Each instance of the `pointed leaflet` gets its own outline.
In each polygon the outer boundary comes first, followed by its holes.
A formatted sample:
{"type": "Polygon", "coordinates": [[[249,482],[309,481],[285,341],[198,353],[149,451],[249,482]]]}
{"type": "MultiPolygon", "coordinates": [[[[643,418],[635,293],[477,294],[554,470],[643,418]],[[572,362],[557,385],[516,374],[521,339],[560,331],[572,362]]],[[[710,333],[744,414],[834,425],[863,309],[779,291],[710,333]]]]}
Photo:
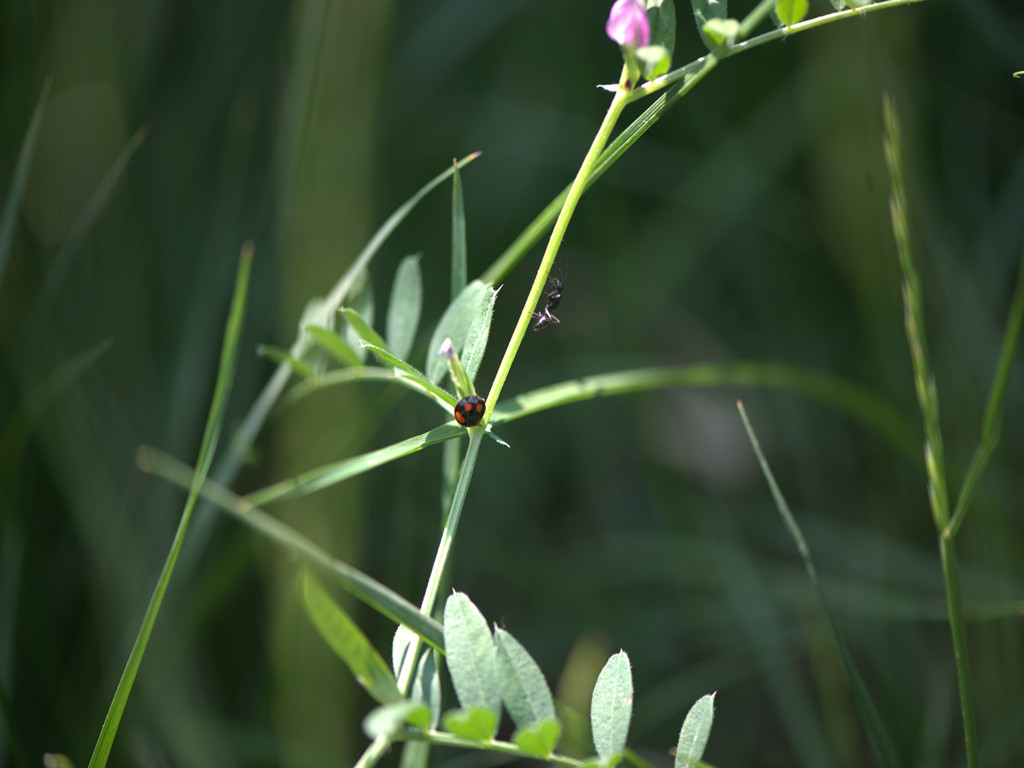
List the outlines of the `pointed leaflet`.
{"type": "MultiPolygon", "coordinates": [[[[493,296],[495,292],[479,281],[473,281],[467,285],[445,311],[435,329],[428,346],[425,373],[430,383],[439,384],[447,370],[446,358],[437,354],[445,338],[451,338],[454,350],[461,355],[469,337],[471,330],[478,327],[481,314],[488,312],[488,305],[493,306],[493,296]]],[[[473,338],[479,339],[479,331],[474,331],[473,338]]],[[[486,332],[489,328],[483,333],[486,341],[486,332]]]]}
{"type": "Polygon", "coordinates": [[[346,366],[357,367],[361,364],[360,356],[343,338],[333,331],[316,325],[308,325],[303,328],[310,336],[316,345],[325,351],[338,362],[346,366]]]}
{"type": "Polygon", "coordinates": [[[595,749],[604,762],[612,761],[624,751],[631,717],[633,700],[633,688],[630,664],[627,654],[623,651],[611,656],[599,675],[592,695],[591,710],[591,725],[595,749]]]}
{"type": "Polygon", "coordinates": [[[680,732],[676,752],[674,768],[690,768],[693,762],[701,759],[705,750],[712,724],[714,712],[714,700],[715,694],[707,694],[699,699],[691,708],[686,717],[680,732]]]}
{"type": "Polygon", "coordinates": [[[451,678],[461,707],[466,710],[479,707],[491,711],[495,717],[495,725],[500,716],[501,706],[495,648],[486,620],[466,594],[456,592],[449,597],[445,603],[443,624],[446,656],[451,678]]]}
{"type": "Polygon", "coordinates": [[[676,33],[676,17],[673,0],[649,0],[646,11],[651,31],[650,45],[663,46],[667,51],[670,59],[674,52],[676,33]]]}
{"type": "Polygon", "coordinates": [[[715,48],[721,43],[708,35],[704,28],[706,23],[713,19],[725,19],[727,15],[727,0],[691,0],[692,8],[697,29],[709,51],[715,48]]]}
{"type": "Polygon", "coordinates": [[[422,303],[422,281],[420,265],[420,254],[405,257],[397,268],[391,293],[385,327],[386,345],[398,358],[407,359],[412,348],[420,318],[422,303]]]}
{"type": "Polygon", "coordinates": [[[457,163],[453,160],[452,224],[451,283],[450,298],[455,298],[466,285],[468,272],[467,263],[467,245],[464,200],[461,181],[457,163]]]}
{"type": "Polygon", "coordinates": [[[543,674],[533,658],[511,634],[500,628],[495,628],[494,637],[501,696],[505,706],[517,727],[524,728],[542,720],[555,718],[555,710],[552,696],[543,674]]]}
{"type": "Polygon", "coordinates": [[[462,362],[471,381],[475,379],[482,361],[486,347],[493,315],[493,310],[497,295],[497,290],[487,287],[478,310],[477,315],[468,332],[462,355],[462,362]]]}
{"type": "MultiPolygon", "coordinates": [[[[366,320],[355,308],[344,307],[339,310],[349,324],[349,329],[361,339],[382,348],[387,348],[387,345],[383,338],[371,327],[371,321],[366,320]]],[[[355,346],[360,349],[360,358],[365,354],[361,349],[362,343],[355,346]]]]}
{"type": "Polygon", "coordinates": [[[320,584],[304,569],[300,575],[300,584],[303,606],[309,618],[324,640],[351,670],[357,681],[374,699],[383,704],[399,701],[403,698],[387,665],[357,625],[320,584]]]}

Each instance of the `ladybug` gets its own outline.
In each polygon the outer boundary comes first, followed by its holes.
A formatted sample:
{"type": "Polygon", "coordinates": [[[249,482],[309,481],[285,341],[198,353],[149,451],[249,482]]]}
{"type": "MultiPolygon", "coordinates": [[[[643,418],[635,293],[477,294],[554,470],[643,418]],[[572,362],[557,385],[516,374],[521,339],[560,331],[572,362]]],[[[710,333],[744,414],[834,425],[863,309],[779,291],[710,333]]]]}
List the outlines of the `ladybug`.
{"type": "Polygon", "coordinates": [[[455,420],[461,425],[468,427],[476,426],[482,418],[486,409],[485,399],[477,395],[470,395],[459,400],[455,407],[454,412],[455,420]]]}

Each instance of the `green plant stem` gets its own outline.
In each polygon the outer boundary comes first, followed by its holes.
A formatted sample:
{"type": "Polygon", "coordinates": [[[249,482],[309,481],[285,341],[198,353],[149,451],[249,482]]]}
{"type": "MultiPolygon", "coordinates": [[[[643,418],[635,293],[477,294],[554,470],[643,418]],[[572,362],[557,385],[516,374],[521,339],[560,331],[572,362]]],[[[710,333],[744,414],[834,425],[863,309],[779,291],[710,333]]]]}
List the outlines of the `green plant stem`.
{"type": "Polygon", "coordinates": [[[542,294],[559,248],[570,221],[598,159],[609,138],[614,126],[629,98],[629,91],[626,87],[626,74],[624,68],[619,85],[598,131],[567,194],[551,234],[533,283],[486,399],[487,407],[482,423],[486,424],[500,395],[516,355],[532,318],[534,309],[542,294]]]}
{"type": "Polygon", "coordinates": [[[939,546],[945,585],[955,663],[957,674],[968,768],[979,768],[980,764],[979,760],[972,687],[964,616],[957,557],[954,540],[939,535],[939,546]]]}
{"type": "MultiPolygon", "coordinates": [[[[395,739],[414,741],[421,741],[440,746],[477,750],[484,749],[489,752],[544,761],[551,764],[578,767],[584,765],[584,761],[553,753],[545,758],[538,758],[522,749],[517,745],[510,742],[494,739],[484,742],[464,738],[442,731],[430,730],[426,731],[409,729],[396,734],[395,739]]],[[[364,767],[357,763],[358,768],[364,767]]]]}

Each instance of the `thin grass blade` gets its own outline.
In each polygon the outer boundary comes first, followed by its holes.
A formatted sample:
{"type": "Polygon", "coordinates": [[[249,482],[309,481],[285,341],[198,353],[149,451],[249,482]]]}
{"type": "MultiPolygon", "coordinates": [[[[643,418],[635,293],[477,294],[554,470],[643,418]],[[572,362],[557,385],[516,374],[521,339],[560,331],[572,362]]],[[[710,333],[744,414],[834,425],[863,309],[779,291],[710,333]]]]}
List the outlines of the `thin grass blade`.
{"type": "Polygon", "coordinates": [[[145,614],[127,663],[107,713],[89,763],[90,768],[100,768],[106,764],[122,716],[176,561],[181,550],[196,503],[209,471],[220,434],[235,370],[245,311],[253,254],[252,243],[246,243],[242,248],[232,302],[225,331],[218,374],[213,397],[202,439],[196,468],[192,476],[187,499],[175,537],[145,614]]]}
{"type": "Polygon", "coordinates": [[[45,81],[35,108],[31,117],[19,152],[7,198],[0,221],[0,286],[4,285],[3,280],[10,254],[15,228],[35,150],[39,129],[52,82],[52,76],[45,81]]]}
{"type": "Polygon", "coordinates": [[[858,669],[847,647],[836,620],[826,599],[823,587],[818,578],[805,538],[782,493],[768,464],[742,403],[737,403],[746,432],[770,490],[777,509],[796,545],[805,569],[817,595],[821,607],[826,616],[839,653],[841,662],[856,705],[878,760],[886,768],[895,768],[900,765],[889,734],[858,669]]]}

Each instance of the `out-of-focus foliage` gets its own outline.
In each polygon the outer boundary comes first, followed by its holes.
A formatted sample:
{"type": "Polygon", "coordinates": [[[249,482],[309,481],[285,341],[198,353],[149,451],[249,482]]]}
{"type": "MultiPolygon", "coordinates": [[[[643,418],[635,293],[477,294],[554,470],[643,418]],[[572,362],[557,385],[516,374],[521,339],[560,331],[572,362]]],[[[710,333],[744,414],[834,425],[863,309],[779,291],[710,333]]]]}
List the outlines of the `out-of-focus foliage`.
{"type": "MultiPolygon", "coordinates": [[[[38,765],[44,750],[86,762],[178,521],[182,494],[135,469],[139,443],[194,458],[203,431],[240,243],[252,238],[256,251],[246,331],[223,442],[271,371],[256,344],[290,345],[307,300],[324,295],[384,217],[455,158],[482,149],[484,156],[462,172],[471,280],[573,176],[610,97],[593,86],[617,79],[622,55],[603,33],[603,4],[527,2],[73,3],[14,1],[0,7],[0,196],[8,196],[19,152],[46,79],[52,78],[0,289],[0,685],[12,732],[0,727],[0,765],[38,765]],[[134,147],[106,198],[103,182],[134,147]]],[[[975,447],[1024,236],[1024,83],[1011,75],[1023,65],[1024,9],[992,0],[923,3],[812,31],[725,61],[647,135],[583,199],[558,261],[565,287],[557,327],[527,336],[505,396],[575,376],[645,365],[753,359],[811,366],[847,377],[917,418],[882,155],[881,93],[890,92],[902,115],[910,223],[920,270],[952,489],[957,488],[975,447]]],[[[733,403],[740,392],[703,390],[592,401],[501,426],[511,451],[485,441],[456,544],[452,584],[512,632],[542,667],[558,698],[584,710],[602,663],[621,647],[630,653],[635,694],[629,744],[666,767],[683,717],[698,696],[715,689],[715,727],[705,758],[718,765],[868,765],[870,760],[823,616],[754,461],[733,403]]],[[[306,619],[295,585],[295,563],[233,521],[200,516],[182,554],[114,747],[111,765],[308,766],[349,764],[367,743],[359,722],[372,705],[306,619]]],[[[956,764],[962,751],[955,682],[922,458],[802,396],[742,391],[748,412],[804,532],[850,646],[907,765],[956,764]]],[[[1018,604],[1024,593],[1024,370],[1018,361],[1010,378],[1003,437],[959,538],[983,763],[1015,766],[1024,752],[1024,632],[1018,604]]],[[[282,505],[279,515],[332,552],[417,602],[438,539],[441,450],[431,448],[330,491],[282,505]]],[[[371,382],[316,394],[274,415],[235,488],[242,493],[306,469],[421,433],[440,423],[435,407],[402,389],[371,382]]],[[[422,251],[423,319],[412,357],[419,360],[451,291],[451,196],[439,189],[410,216],[376,259],[372,276],[379,318],[401,259],[422,251]]],[[[526,294],[539,253],[505,278],[478,383],[489,381],[526,294]]],[[[345,605],[379,650],[387,649],[394,627],[355,604],[345,605]]],[[[681,5],[674,67],[706,49],[681,5]]]]}

